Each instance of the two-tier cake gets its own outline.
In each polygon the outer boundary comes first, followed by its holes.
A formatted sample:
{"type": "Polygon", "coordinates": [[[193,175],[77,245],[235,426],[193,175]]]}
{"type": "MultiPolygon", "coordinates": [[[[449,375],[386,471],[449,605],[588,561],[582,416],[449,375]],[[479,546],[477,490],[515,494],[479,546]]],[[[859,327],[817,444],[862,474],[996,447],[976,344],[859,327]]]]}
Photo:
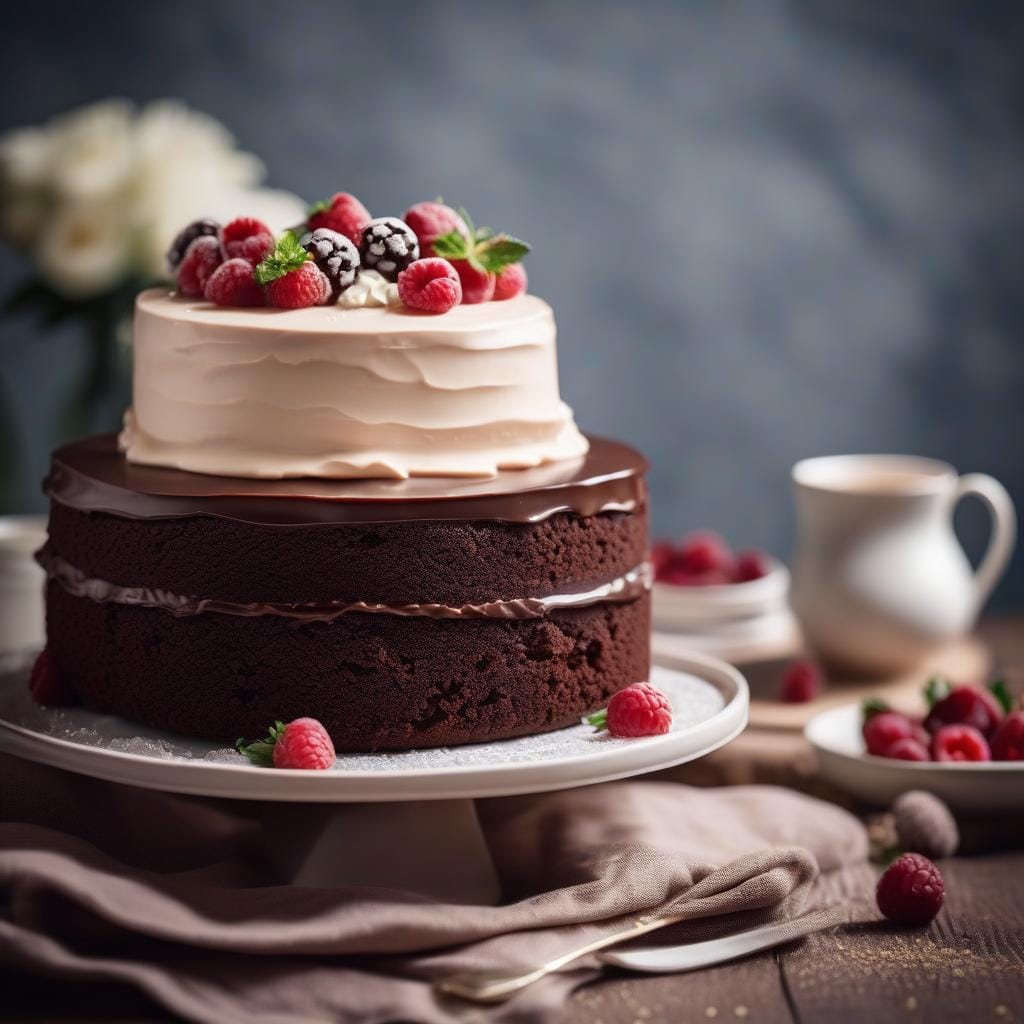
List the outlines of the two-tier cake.
{"type": "Polygon", "coordinates": [[[272,720],[308,715],[323,721],[339,750],[396,749],[483,741],[568,725],[648,673],[649,585],[645,463],[637,453],[613,441],[583,438],[558,392],[554,316],[545,302],[527,294],[514,240],[476,231],[444,206],[419,203],[404,218],[368,219],[337,198],[312,213],[307,233],[274,241],[257,222],[190,225],[171,249],[178,290],[150,289],[136,302],[134,398],[121,437],[89,438],[56,451],[45,487],[51,499],[50,538],[40,557],[47,574],[48,655],[51,665],[83,704],[168,730],[219,740],[261,733],[272,720]]]}

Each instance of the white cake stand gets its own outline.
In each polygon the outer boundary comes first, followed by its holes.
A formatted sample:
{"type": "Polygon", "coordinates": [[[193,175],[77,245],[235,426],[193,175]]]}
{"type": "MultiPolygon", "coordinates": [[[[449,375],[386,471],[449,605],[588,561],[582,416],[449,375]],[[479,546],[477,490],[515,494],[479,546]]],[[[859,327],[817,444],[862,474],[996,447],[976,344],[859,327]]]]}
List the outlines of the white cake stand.
{"type": "Polygon", "coordinates": [[[296,884],[327,886],[360,884],[412,889],[445,901],[494,904],[499,896],[497,876],[477,816],[474,800],[558,790],[620,779],[674,766],[703,756],[734,739],[746,725],[749,700],[745,679],[731,666],[705,655],[688,655],[652,669],[652,682],[666,693],[673,706],[673,728],[667,735],[630,740],[614,739],[582,724],[552,733],[484,744],[418,751],[339,755],[333,770],[310,772],[255,768],[230,748],[147,729],[125,720],[80,709],[44,709],[34,704],[27,691],[25,663],[0,674],[0,750],[40,763],[118,783],[183,794],[266,802],[268,857],[296,884]]]}

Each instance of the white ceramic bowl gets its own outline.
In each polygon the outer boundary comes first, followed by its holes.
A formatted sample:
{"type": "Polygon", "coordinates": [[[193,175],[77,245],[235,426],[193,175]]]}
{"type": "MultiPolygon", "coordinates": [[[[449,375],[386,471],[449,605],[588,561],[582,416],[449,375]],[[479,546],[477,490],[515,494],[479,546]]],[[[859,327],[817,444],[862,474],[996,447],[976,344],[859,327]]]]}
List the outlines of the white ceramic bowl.
{"type": "Polygon", "coordinates": [[[915,789],[927,790],[944,800],[953,810],[963,813],[1024,812],[1024,762],[990,762],[968,763],[911,762],[873,756],[866,753],[861,732],[861,709],[856,703],[824,711],[812,718],[805,728],[805,736],[817,753],[820,777],[862,801],[887,807],[902,793],[915,789]]]}
{"type": "Polygon", "coordinates": [[[28,516],[0,516],[0,653],[30,650],[41,647],[45,641],[43,590],[46,576],[34,559],[34,554],[46,541],[46,521],[44,517],[28,516]]]}

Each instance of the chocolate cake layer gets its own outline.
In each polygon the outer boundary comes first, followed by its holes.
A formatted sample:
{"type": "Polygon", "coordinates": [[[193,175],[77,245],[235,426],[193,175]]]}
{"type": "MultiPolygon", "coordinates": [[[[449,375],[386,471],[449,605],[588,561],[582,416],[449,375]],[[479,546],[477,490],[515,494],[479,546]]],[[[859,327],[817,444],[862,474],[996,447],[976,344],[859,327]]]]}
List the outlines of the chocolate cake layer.
{"type": "Polygon", "coordinates": [[[56,662],[86,704],[166,729],[221,740],[263,731],[272,720],[311,715],[327,724],[340,750],[389,749],[480,741],[560,727],[607,700],[609,694],[648,675],[647,517],[642,458],[623,446],[599,441],[591,478],[582,466],[499,474],[489,493],[481,481],[367,481],[228,481],[165,469],[127,468],[108,440],[92,440],[58,451],[47,486],[52,499],[49,541],[40,559],[51,574],[47,598],[49,647],[56,662]]]}

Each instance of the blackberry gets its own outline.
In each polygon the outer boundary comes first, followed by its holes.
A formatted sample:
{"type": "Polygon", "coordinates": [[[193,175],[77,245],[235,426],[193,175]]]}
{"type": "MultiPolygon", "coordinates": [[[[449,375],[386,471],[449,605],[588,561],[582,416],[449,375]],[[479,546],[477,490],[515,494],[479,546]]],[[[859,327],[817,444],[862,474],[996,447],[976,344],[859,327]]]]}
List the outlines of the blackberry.
{"type": "Polygon", "coordinates": [[[418,238],[405,222],[396,217],[383,217],[372,220],[362,232],[360,251],[363,267],[376,270],[386,279],[392,282],[396,281],[398,274],[419,258],[418,238]]]}
{"type": "Polygon", "coordinates": [[[207,235],[217,237],[219,236],[220,226],[215,220],[204,218],[192,222],[178,233],[168,250],[166,256],[168,266],[171,273],[175,273],[183,259],[189,246],[196,238],[207,235]]]}
{"type": "Polygon", "coordinates": [[[331,302],[336,301],[342,292],[355,283],[360,271],[360,258],[359,251],[349,238],[329,228],[318,228],[302,238],[303,248],[312,255],[313,261],[328,279],[331,289],[331,302]]]}

